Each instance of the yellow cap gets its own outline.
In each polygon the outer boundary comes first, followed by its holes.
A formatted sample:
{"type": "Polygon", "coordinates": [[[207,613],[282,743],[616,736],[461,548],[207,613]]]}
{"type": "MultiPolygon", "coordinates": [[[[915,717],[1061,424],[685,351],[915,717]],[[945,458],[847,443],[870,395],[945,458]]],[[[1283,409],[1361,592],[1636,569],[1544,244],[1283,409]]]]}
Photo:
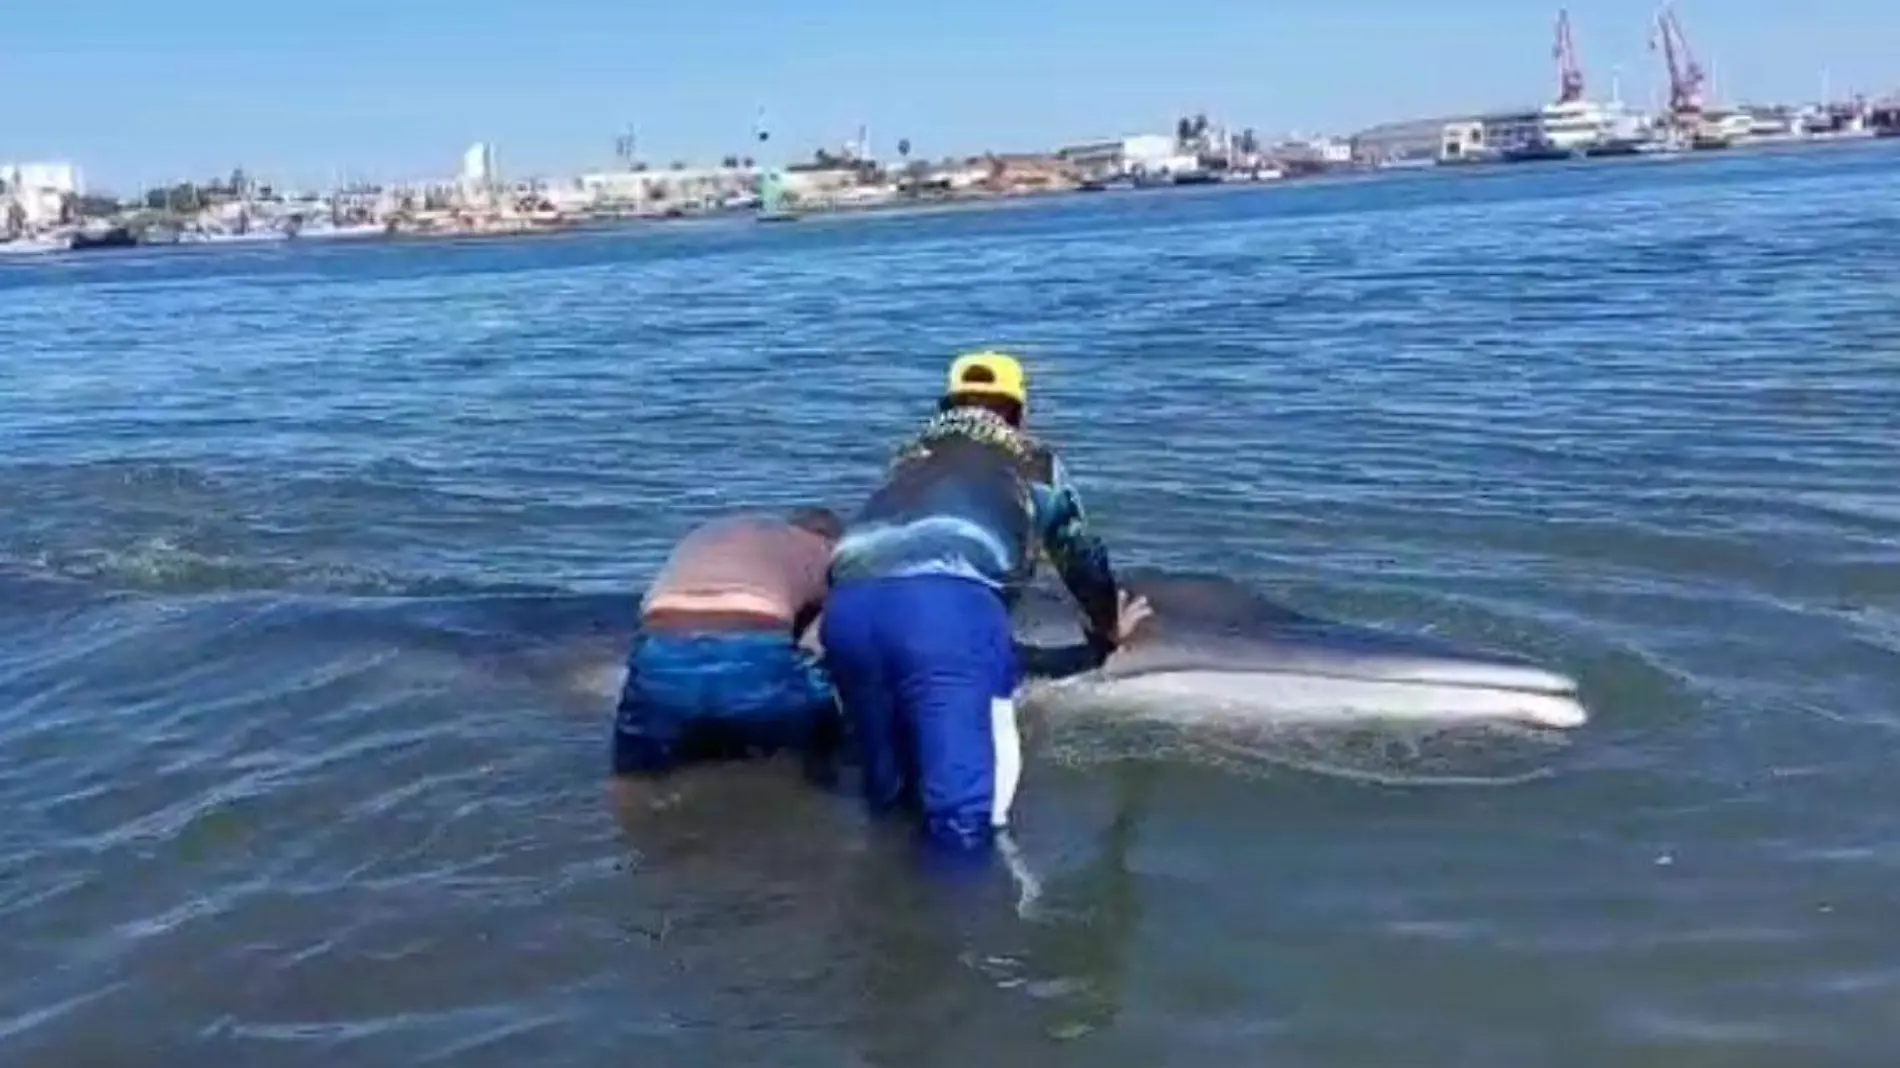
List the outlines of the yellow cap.
{"type": "Polygon", "coordinates": [[[955,360],[950,369],[946,394],[971,394],[1004,397],[1027,407],[1026,375],[1021,364],[1015,357],[1000,352],[985,351],[962,355],[955,360]]]}

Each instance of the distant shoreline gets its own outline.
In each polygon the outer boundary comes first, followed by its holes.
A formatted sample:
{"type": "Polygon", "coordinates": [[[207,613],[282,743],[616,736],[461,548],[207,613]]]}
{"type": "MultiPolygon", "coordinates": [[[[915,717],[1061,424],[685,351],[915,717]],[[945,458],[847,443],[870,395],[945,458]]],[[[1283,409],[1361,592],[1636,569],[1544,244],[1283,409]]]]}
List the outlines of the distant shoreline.
{"type": "MultiPolygon", "coordinates": [[[[1828,151],[1900,149],[1900,137],[1887,136],[1736,143],[1724,148],[1571,159],[1513,162],[1501,161],[1344,169],[1277,179],[1093,189],[1071,187],[869,200],[858,203],[831,203],[791,209],[781,226],[857,219],[908,217],[1008,210],[1061,201],[1119,201],[1127,198],[1253,192],[1358,184],[1430,176],[1447,181],[1628,165],[1685,165],[1731,158],[1789,155],[1828,151]]],[[[344,237],[303,237],[231,242],[141,242],[124,250],[255,248],[375,244],[467,243],[643,232],[716,223],[749,224],[759,220],[755,208],[733,208],[672,214],[596,215],[557,220],[510,218],[489,230],[476,227],[417,230],[394,226],[388,232],[344,237]]],[[[21,252],[0,256],[0,262],[26,262],[55,258],[65,262],[73,255],[98,255],[108,250],[60,250],[21,252]]]]}

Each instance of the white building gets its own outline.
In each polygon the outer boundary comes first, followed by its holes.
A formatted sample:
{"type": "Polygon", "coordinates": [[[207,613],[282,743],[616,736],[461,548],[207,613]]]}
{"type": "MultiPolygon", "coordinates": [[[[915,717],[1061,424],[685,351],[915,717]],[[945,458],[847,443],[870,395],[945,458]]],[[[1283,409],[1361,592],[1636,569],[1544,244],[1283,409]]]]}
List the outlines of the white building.
{"type": "Polygon", "coordinates": [[[1100,170],[1122,173],[1139,171],[1158,172],[1166,171],[1176,166],[1179,148],[1173,135],[1143,134],[1071,146],[1059,150],[1057,155],[1066,162],[1085,170],[1100,170]]]}
{"type": "Polygon", "coordinates": [[[0,164],[0,213],[11,214],[11,208],[17,204],[23,224],[30,229],[58,224],[68,198],[84,194],[82,174],[74,164],[63,162],[38,162],[19,164],[0,164]]]}
{"type": "Polygon", "coordinates": [[[781,183],[786,193],[801,200],[811,200],[846,195],[861,184],[862,178],[859,169],[851,166],[833,166],[825,167],[801,164],[785,168],[781,173],[781,183]]]}
{"type": "Polygon", "coordinates": [[[1122,157],[1131,166],[1149,167],[1161,165],[1177,156],[1179,150],[1173,135],[1147,134],[1122,138],[1122,157]]]}
{"type": "Polygon", "coordinates": [[[1483,115],[1477,120],[1483,124],[1483,139],[1487,148],[1498,153],[1525,150],[1540,144],[1544,135],[1544,123],[1541,111],[1513,111],[1483,115]]]}
{"type": "Polygon", "coordinates": [[[711,205],[725,202],[742,195],[757,179],[756,169],[716,167],[604,172],[581,175],[574,183],[578,198],[600,205],[621,205],[630,207],[711,205]]]}
{"type": "Polygon", "coordinates": [[[459,178],[459,183],[463,190],[470,193],[487,190],[493,187],[499,180],[494,149],[491,144],[483,142],[471,145],[463,154],[459,178]]]}
{"type": "Polygon", "coordinates": [[[1301,167],[1322,169],[1349,164],[1353,157],[1352,140],[1325,136],[1296,136],[1269,147],[1267,155],[1274,159],[1301,167]]]}
{"type": "Polygon", "coordinates": [[[1483,121],[1460,120],[1446,123],[1442,129],[1437,158],[1443,161],[1457,162],[1486,158],[1489,148],[1486,136],[1486,125],[1483,121]]]}
{"type": "Polygon", "coordinates": [[[594,203],[632,203],[651,199],[652,177],[648,172],[613,171],[580,175],[576,180],[580,190],[594,203]]]}

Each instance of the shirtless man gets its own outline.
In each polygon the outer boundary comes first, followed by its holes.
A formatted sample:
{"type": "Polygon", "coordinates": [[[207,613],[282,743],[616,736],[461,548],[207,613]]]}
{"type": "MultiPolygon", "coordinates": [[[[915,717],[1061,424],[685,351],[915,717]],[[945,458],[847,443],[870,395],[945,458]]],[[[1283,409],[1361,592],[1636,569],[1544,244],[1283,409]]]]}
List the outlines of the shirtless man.
{"type": "Polygon", "coordinates": [[[715,520],[692,531],[676,546],[642,603],[642,628],[630,653],[614,731],[613,762],[615,776],[650,778],[692,763],[768,756],[785,749],[807,754],[828,744],[839,714],[832,688],[816,657],[800,644],[825,603],[829,555],[843,528],[838,516],[822,508],[799,508],[784,516],[745,514],[715,520]]]}

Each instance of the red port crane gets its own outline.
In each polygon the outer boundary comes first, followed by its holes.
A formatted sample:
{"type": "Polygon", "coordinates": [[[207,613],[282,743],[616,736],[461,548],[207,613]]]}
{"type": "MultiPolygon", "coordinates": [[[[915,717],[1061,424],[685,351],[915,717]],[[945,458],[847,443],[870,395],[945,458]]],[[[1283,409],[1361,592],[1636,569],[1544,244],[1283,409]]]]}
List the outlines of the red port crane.
{"type": "Polygon", "coordinates": [[[1559,65],[1559,103],[1570,103],[1583,99],[1585,82],[1573,40],[1567,9],[1560,9],[1556,25],[1556,33],[1553,54],[1559,65]]]}
{"type": "Polygon", "coordinates": [[[1695,59],[1673,9],[1666,5],[1657,13],[1656,33],[1651,42],[1652,51],[1659,48],[1664,52],[1670,79],[1670,106],[1672,113],[1679,117],[1698,116],[1703,108],[1703,89],[1705,74],[1695,59]]]}

